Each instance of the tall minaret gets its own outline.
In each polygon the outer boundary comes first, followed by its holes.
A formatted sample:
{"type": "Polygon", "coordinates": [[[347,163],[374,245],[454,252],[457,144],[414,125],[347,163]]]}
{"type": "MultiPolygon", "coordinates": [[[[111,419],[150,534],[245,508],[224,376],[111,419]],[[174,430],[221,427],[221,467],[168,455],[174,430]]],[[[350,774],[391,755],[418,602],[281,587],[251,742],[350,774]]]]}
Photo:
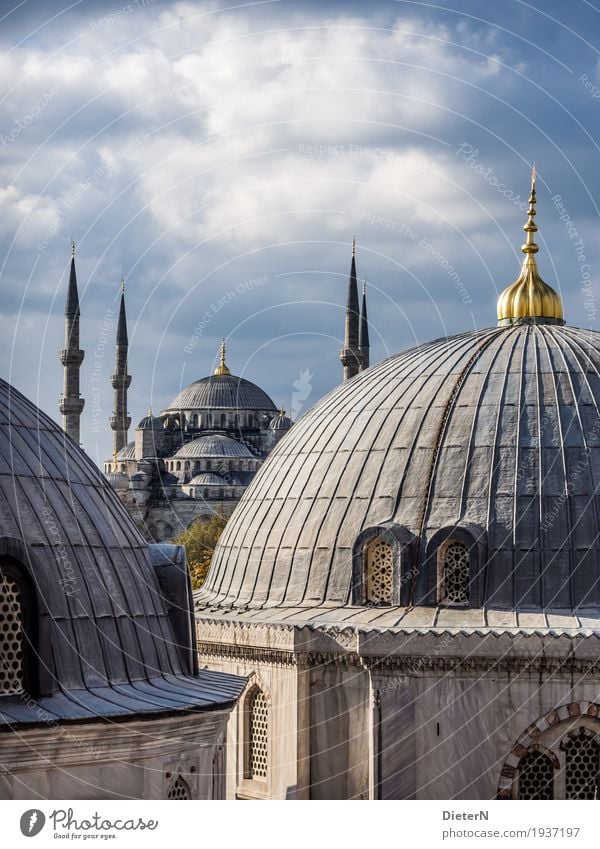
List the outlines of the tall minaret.
{"type": "Polygon", "coordinates": [[[69,283],[65,311],[65,345],[60,354],[60,359],[64,369],[64,378],[63,393],[59,400],[59,409],[62,416],[62,425],[65,432],[79,445],[80,441],[80,418],[85,402],[80,396],[80,367],[84,357],[84,351],[79,348],[79,330],[80,312],[75,264],[75,243],[72,241],[72,254],[69,283]]]}
{"type": "Polygon", "coordinates": [[[116,339],[116,348],[115,371],[111,378],[114,391],[114,410],[110,420],[110,425],[113,432],[113,454],[117,453],[127,445],[127,435],[131,420],[127,413],[127,391],[131,383],[131,376],[127,374],[128,340],[125,305],[124,279],[121,279],[121,297],[116,339]]]}
{"type": "Polygon", "coordinates": [[[344,346],[339,354],[343,367],[345,381],[356,375],[360,371],[361,361],[359,347],[359,321],[360,321],[355,257],[356,253],[355,239],[353,238],[351,268],[348,289],[345,319],[345,327],[344,346]]]}
{"type": "Polygon", "coordinates": [[[369,366],[370,354],[370,350],[368,322],[367,310],[366,289],[366,279],[363,284],[362,300],[360,316],[359,335],[359,348],[361,363],[361,370],[366,370],[369,366]]]}

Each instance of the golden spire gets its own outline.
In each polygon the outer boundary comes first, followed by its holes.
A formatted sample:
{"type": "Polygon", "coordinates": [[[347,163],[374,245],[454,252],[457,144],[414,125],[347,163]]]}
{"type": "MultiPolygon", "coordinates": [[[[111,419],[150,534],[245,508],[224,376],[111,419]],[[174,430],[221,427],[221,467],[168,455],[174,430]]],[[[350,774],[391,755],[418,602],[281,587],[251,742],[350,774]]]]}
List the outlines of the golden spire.
{"type": "Polygon", "coordinates": [[[526,233],[526,239],[521,249],[525,256],[520,274],[517,280],[505,289],[498,299],[497,308],[498,322],[500,326],[520,323],[553,323],[564,324],[562,302],[558,293],[540,278],[535,256],[539,249],[534,240],[534,235],[538,230],[535,220],[536,193],[535,189],[536,171],[534,163],[532,170],[531,189],[527,221],[523,228],[526,233]]]}
{"type": "Polygon", "coordinates": [[[215,369],[214,374],[219,376],[230,375],[230,371],[226,364],[226,354],[225,339],[223,338],[221,343],[220,352],[220,362],[219,366],[215,369]]]}

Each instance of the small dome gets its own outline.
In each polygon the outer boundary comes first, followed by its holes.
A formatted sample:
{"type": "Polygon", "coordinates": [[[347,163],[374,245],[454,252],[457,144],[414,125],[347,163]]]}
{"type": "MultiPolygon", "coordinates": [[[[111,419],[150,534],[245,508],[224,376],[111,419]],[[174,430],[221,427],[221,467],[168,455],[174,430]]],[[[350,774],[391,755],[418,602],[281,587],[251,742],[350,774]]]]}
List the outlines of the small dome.
{"type": "Polygon", "coordinates": [[[135,442],[132,441],[125,446],[117,453],[116,458],[119,461],[135,460],[135,442]]]}
{"type": "Polygon", "coordinates": [[[153,416],[151,409],[146,417],[144,417],[139,423],[137,427],[138,431],[140,429],[144,430],[148,429],[153,430],[163,430],[163,422],[161,418],[153,416]]]}
{"type": "Polygon", "coordinates": [[[220,475],[213,473],[201,473],[192,478],[186,486],[217,486],[222,487],[228,485],[233,485],[228,481],[227,481],[220,475]]]}
{"type": "Polygon", "coordinates": [[[206,435],[185,444],[178,450],[174,456],[176,458],[231,458],[253,458],[253,455],[245,445],[229,437],[218,434],[206,435]]]}
{"type": "Polygon", "coordinates": [[[111,472],[106,475],[106,479],[113,489],[117,491],[126,491],[128,488],[129,482],[127,477],[124,473],[120,472],[111,472]]]}
{"type": "Polygon", "coordinates": [[[286,415],[284,410],[282,408],[278,415],[269,422],[269,429],[277,431],[288,430],[292,427],[293,423],[291,419],[286,415]]]}

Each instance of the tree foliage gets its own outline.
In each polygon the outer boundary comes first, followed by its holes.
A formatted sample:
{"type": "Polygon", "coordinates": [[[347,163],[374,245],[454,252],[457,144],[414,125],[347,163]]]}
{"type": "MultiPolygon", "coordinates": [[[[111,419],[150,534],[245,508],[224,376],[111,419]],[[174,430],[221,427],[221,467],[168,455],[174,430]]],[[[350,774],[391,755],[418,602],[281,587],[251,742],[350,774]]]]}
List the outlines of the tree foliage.
{"type": "Polygon", "coordinates": [[[223,510],[219,510],[208,518],[199,518],[187,529],[175,538],[174,542],[184,546],[190,570],[193,589],[198,589],[203,583],[206,577],[214,550],[227,521],[228,517],[223,510]]]}

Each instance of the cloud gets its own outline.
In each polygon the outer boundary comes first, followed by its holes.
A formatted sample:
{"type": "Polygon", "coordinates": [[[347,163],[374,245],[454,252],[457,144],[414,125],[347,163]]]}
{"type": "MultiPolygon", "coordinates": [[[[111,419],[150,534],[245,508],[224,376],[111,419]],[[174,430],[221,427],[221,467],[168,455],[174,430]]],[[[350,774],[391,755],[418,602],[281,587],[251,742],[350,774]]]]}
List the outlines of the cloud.
{"type": "MultiPolygon", "coordinates": [[[[277,399],[286,399],[302,368],[314,373],[312,401],[340,380],[339,354],[349,243],[355,233],[359,243],[359,273],[369,279],[374,359],[420,339],[493,323],[495,291],[515,277],[522,220],[518,197],[527,189],[528,162],[540,156],[540,226],[555,254],[539,261],[570,276],[569,306],[585,318],[577,281],[578,262],[549,199],[560,189],[595,261],[593,208],[581,189],[591,144],[576,121],[594,128],[599,105],[565,68],[557,40],[526,45],[517,32],[534,30],[503,19],[501,28],[442,10],[419,17],[410,6],[327,4],[266,4],[229,11],[215,4],[142,2],[107,11],[106,4],[84,4],[27,30],[21,15],[7,19],[13,42],[0,52],[0,69],[7,93],[0,104],[0,197],[6,358],[15,347],[8,377],[54,416],[62,378],[58,359],[70,237],[76,238],[82,306],[82,344],[93,352],[108,310],[112,309],[121,274],[126,276],[132,344],[130,410],[135,422],[151,404],[159,410],[187,383],[211,370],[220,336],[228,336],[234,369],[260,384],[277,399]],[[224,294],[262,275],[269,281],[213,310],[224,294]],[[185,354],[185,344],[206,311],[212,313],[193,355],[185,354]]],[[[101,457],[109,451],[110,432],[92,433],[88,405],[83,418],[83,441],[101,457]]],[[[101,408],[105,422],[111,410],[111,350],[103,352],[101,408]]],[[[90,396],[94,359],[89,352],[82,369],[82,393],[90,396]]],[[[593,79],[597,60],[577,53],[593,79]]]]}

